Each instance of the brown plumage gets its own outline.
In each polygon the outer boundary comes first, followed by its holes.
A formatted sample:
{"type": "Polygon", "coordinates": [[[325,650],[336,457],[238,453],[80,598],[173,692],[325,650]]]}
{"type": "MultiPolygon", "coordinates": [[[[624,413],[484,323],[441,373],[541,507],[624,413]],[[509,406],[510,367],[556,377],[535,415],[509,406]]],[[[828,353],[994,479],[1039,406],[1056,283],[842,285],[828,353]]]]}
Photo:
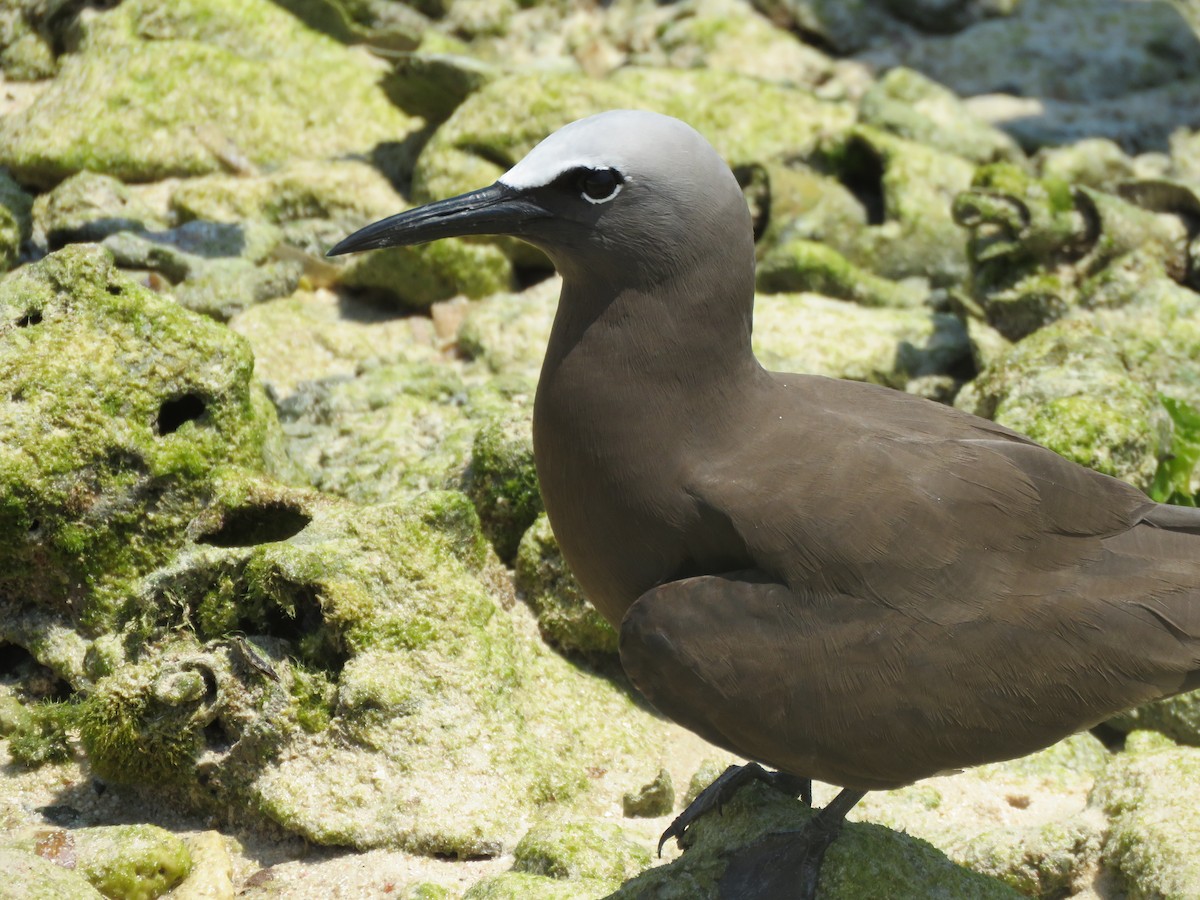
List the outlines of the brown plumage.
{"type": "Polygon", "coordinates": [[[473,233],[514,233],[548,252],[565,280],[534,407],[535,457],[545,503],[562,551],[590,600],[621,633],[621,659],[634,684],[664,713],[718,745],[791,774],[848,787],[811,851],[811,892],[822,851],[860,790],[895,788],[926,776],[1032,752],[1126,708],[1197,686],[1200,669],[1200,511],[1161,506],[1126,484],[1077,466],[1010,430],[923,399],[863,384],[764,371],[751,352],[754,252],[749,216],[737,183],[713,149],[685,124],[652,113],[614,112],[582,120],[555,133],[491,187],[393,217],[348,238],[334,253],[473,233]]]}

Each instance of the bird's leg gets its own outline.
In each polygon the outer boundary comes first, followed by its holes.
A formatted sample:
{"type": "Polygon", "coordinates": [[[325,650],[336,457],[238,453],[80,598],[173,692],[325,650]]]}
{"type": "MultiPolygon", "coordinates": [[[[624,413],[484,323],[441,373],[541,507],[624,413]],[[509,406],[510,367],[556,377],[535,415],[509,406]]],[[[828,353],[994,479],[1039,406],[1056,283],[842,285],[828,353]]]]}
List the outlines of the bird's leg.
{"type": "Polygon", "coordinates": [[[829,804],[817,813],[800,830],[769,834],[734,854],[718,885],[718,896],[723,900],[813,900],[816,896],[821,865],[827,849],[840,832],[847,813],[866,793],[844,788],[829,804]]]}
{"type": "Polygon", "coordinates": [[[811,806],[811,780],[782,772],[770,772],[755,762],[740,766],[730,766],[696,797],[662,834],[658,847],[659,856],[666,841],[672,837],[681,841],[687,829],[695,820],[714,809],[719,810],[743,786],[753,780],[759,780],[792,797],[799,797],[807,805],[811,806]]]}

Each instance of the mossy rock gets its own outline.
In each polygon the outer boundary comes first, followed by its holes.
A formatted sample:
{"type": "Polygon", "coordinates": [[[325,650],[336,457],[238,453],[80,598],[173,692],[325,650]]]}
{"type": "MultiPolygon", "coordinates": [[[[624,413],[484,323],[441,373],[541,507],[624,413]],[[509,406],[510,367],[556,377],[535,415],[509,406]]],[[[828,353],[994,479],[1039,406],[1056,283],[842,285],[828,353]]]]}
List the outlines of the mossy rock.
{"type": "Polygon", "coordinates": [[[33,853],[81,876],[105,897],[127,900],[153,900],[179,884],[191,872],[192,860],[183,840],[164,829],[152,824],[100,826],[74,829],[39,829],[32,832],[10,836],[2,842],[11,847],[33,853]]]}
{"type": "Polygon", "coordinates": [[[543,513],[525,533],[520,543],[515,562],[516,585],[535,614],[542,633],[550,643],[564,650],[586,653],[616,654],[618,647],[618,633],[586,600],[580,587],[568,568],[555,539],[547,517],[543,513]]]}
{"type": "Polygon", "coordinates": [[[314,31],[268,0],[134,0],[90,18],[80,51],[62,57],[59,75],[29,108],[0,120],[0,159],[22,182],[47,187],[85,169],[130,181],[147,181],[223,171],[233,159],[267,167],[292,160],[371,152],[379,143],[403,141],[418,125],[390,104],[378,84],[382,64],[314,31]]]}
{"type": "Polygon", "coordinates": [[[269,821],[320,844],[402,848],[416,853],[463,857],[494,856],[510,849],[535,817],[587,800],[594,771],[625,770],[645,754],[660,752],[663,726],[612,683],[579,670],[544,646],[529,615],[512,598],[506,574],[490,551],[471,501],[464,494],[425,492],[401,504],[358,505],[249,478],[224,483],[214,501],[189,527],[190,548],[139,585],[134,604],[159,624],[158,638],[133,650],[107,676],[95,671],[96,688],[84,702],[83,743],[95,772],[110,780],[169,787],[185,806],[203,811],[237,805],[250,820],[269,821]],[[595,715],[573,715],[582,705],[595,715]]]}
{"type": "Polygon", "coordinates": [[[785,240],[768,251],[756,270],[756,285],[759,290],[768,293],[807,292],[857,303],[864,306],[905,308],[919,305],[927,293],[919,288],[879,277],[856,266],[835,250],[822,243],[801,239],[785,240]]]}
{"type": "Polygon", "coordinates": [[[514,870],[564,880],[590,880],[607,883],[614,889],[622,881],[635,875],[650,865],[650,853],[642,844],[626,835],[619,825],[589,820],[548,819],[537,824],[524,835],[514,850],[514,870]]]}
{"type": "Polygon", "coordinates": [[[912,380],[926,376],[961,372],[969,362],[970,347],[963,324],[953,316],[916,309],[867,308],[857,304],[808,294],[760,294],[755,305],[754,351],[765,367],[777,371],[817,374],[869,382],[902,389],[912,380]]]}
{"type": "Polygon", "coordinates": [[[84,171],[71,176],[51,190],[38,197],[34,205],[34,218],[37,229],[50,249],[57,249],[69,243],[82,242],[98,242],[111,235],[123,231],[145,231],[166,229],[167,223],[164,215],[140,199],[131,188],[112,176],[84,171]]]}
{"type": "Polygon", "coordinates": [[[0,899],[5,900],[103,900],[104,895],[95,889],[82,874],[58,865],[32,852],[12,849],[0,849],[0,867],[6,875],[0,886],[0,899]]]}
{"type": "Polygon", "coordinates": [[[470,463],[476,434],[483,425],[532,397],[532,384],[520,379],[485,381],[471,377],[459,368],[415,355],[413,360],[362,364],[356,376],[305,384],[282,404],[280,413],[291,455],[316,487],[361,503],[399,500],[428,489],[459,488],[470,463]]]}
{"type": "Polygon", "coordinates": [[[1200,693],[1193,691],[1147,704],[1114,717],[1107,724],[1123,732],[1142,730],[1156,731],[1179,743],[1194,746],[1200,746],[1200,693]]]}
{"type": "Polygon", "coordinates": [[[1006,160],[1020,161],[1024,158],[1021,149],[1009,135],[979,118],[953,92],[916,71],[900,66],[889,70],[863,95],[859,107],[860,121],[886,130],[905,138],[928,145],[978,163],[1006,160]]]}
{"type": "MultiPolygon", "coordinates": [[[[827,852],[821,873],[819,896],[830,898],[888,897],[893,898],[978,898],[1014,900],[1021,895],[998,881],[956,865],[929,843],[877,825],[849,821],[827,852]]],[[[701,817],[689,830],[683,855],[672,863],[646,871],[623,885],[612,897],[627,900],[642,898],[703,900],[720,896],[718,885],[732,859],[752,848],[758,840],[770,835],[798,830],[812,815],[812,810],[772,789],[756,783],[742,789],[722,807],[721,814],[701,817]]]]}
{"type": "MultiPolygon", "coordinates": [[[[1076,312],[1033,333],[1010,348],[956,398],[958,407],[1014,428],[1079,463],[1126,480],[1146,491],[1151,488],[1158,465],[1170,444],[1172,423],[1159,398],[1160,394],[1195,405],[1200,404],[1200,323],[1200,296],[1161,276],[1131,279],[1139,299],[1118,308],[1076,312]]],[[[1113,271],[1112,281],[1120,286],[1126,279],[1113,271]]]]}
{"type": "Polygon", "coordinates": [[[11,268],[16,262],[19,256],[22,243],[30,237],[32,225],[31,220],[31,210],[34,201],[11,177],[6,170],[0,167],[0,274],[11,268]]]}
{"type": "Polygon", "coordinates": [[[970,292],[976,304],[983,310],[989,323],[1008,339],[1017,340],[1062,317],[1077,306],[1111,306],[1132,300],[1132,292],[1113,290],[1108,281],[1108,268],[1137,268],[1147,280],[1168,275],[1181,281],[1187,272],[1186,229],[1178,216],[1141,208],[1109,194],[1086,187],[1074,187],[1054,177],[1035,178],[1010,163],[980,167],[969,189],[954,199],[953,210],[956,221],[969,231],[968,252],[971,263],[970,292]]]}
{"type": "Polygon", "coordinates": [[[1093,802],[1111,818],[1104,848],[1105,859],[1129,896],[1179,898],[1195,896],[1200,890],[1200,861],[1195,852],[1195,836],[1200,830],[1192,800],[1200,780],[1200,749],[1176,747],[1166,739],[1150,732],[1136,732],[1128,738],[1124,752],[1118,755],[1107,776],[1097,784],[1093,802]]]}
{"type": "Polygon", "coordinates": [[[479,428],[473,443],[471,460],[464,477],[465,490],[475,504],[484,530],[500,558],[507,563],[512,563],[524,534],[543,510],[536,470],[534,465],[530,409],[522,408],[496,418],[479,428]]]}
{"type": "Polygon", "coordinates": [[[136,619],[127,590],[129,581],[160,566],[184,545],[186,525],[208,501],[218,469],[240,466],[252,471],[289,472],[273,407],[253,379],[253,359],[243,339],[119,275],[102,249],[78,244],[9,276],[0,286],[0,384],[6,401],[0,408],[6,440],[0,454],[0,570],[0,606],[4,611],[0,635],[25,647],[67,679],[79,679],[80,634],[94,635],[136,619]],[[47,627],[52,620],[67,629],[47,627]]]}
{"type": "Polygon", "coordinates": [[[824,239],[851,262],[879,276],[891,279],[921,277],[938,287],[959,283],[968,271],[964,238],[950,212],[953,198],[970,186],[975,168],[971,162],[955,154],[862,124],[842,133],[829,136],[822,144],[819,160],[823,170],[847,185],[852,185],[867,215],[867,226],[831,233],[824,239]]]}
{"type": "Polygon", "coordinates": [[[415,198],[422,201],[448,196],[491,183],[544,137],[573,120],[604,109],[633,107],[650,109],[684,119],[712,141],[732,167],[743,166],[788,154],[804,156],[813,152],[819,140],[849,128],[854,113],[847,105],[819,100],[805,90],[774,85],[729,72],[627,68],[599,82],[578,74],[533,72],[496,80],[470,96],[435,134],[418,158],[413,187],[415,198]]]}

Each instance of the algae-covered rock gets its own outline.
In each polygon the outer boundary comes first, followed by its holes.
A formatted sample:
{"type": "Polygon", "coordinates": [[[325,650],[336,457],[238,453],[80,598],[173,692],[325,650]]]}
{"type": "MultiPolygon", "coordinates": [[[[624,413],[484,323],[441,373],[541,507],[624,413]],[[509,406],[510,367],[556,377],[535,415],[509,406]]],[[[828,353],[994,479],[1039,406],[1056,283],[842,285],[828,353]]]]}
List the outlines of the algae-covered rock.
{"type": "Polygon", "coordinates": [[[58,865],[32,852],[0,848],[0,868],[4,873],[4,878],[0,880],[0,897],[4,900],[101,900],[105,896],[95,889],[83,875],[58,865]]]}
{"type": "Polygon", "coordinates": [[[1014,345],[955,399],[959,408],[991,418],[1026,434],[1077,462],[1130,481],[1145,490],[1151,487],[1161,459],[1171,444],[1172,421],[1159,398],[1160,394],[1195,405],[1200,404],[1200,323],[1200,296],[1161,276],[1148,278],[1143,270],[1111,267],[1092,289],[1100,293],[1112,292],[1114,308],[1075,313],[1040,330],[1014,345]]]}
{"type": "Polygon", "coordinates": [[[248,340],[255,354],[255,373],[281,400],[296,392],[301,382],[351,378],[366,361],[377,364],[404,362],[431,365],[441,360],[430,321],[419,317],[397,317],[394,311],[350,297],[340,297],[329,290],[299,291],[287,297],[261,303],[234,316],[229,326],[248,340]]]}
{"type": "Polygon", "coordinates": [[[1104,192],[1085,187],[1074,187],[1052,177],[1035,179],[1013,165],[999,164],[979,169],[970,189],[954,200],[954,220],[970,231],[971,294],[985,311],[989,323],[1009,339],[1017,339],[1066,314],[1074,305],[1106,305],[1106,300],[1089,296],[1098,286],[1090,281],[1122,256],[1134,255],[1179,280],[1187,273],[1187,230],[1180,216],[1143,209],[1104,192]]]}
{"type": "Polygon", "coordinates": [[[502,561],[512,563],[524,534],[542,511],[543,506],[534,465],[530,409],[526,408],[513,408],[504,415],[484,424],[474,438],[470,464],[464,476],[464,488],[474,503],[481,520],[482,527],[502,561]]]}
{"type": "MultiPolygon", "coordinates": [[[[957,318],[920,309],[875,309],[809,294],[760,294],[755,301],[754,351],[764,366],[773,370],[828,375],[904,388],[910,380],[932,374],[957,373],[969,362],[971,350],[964,327],[957,318]]],[[[549,337],[560,283],[552,279],[517,295],[498,295],[470,308],[459,334],[460,351],[485,364],[493,371],[536,379],[549,337]]]]}
{"type": "Polygon", "coordinates": [[[515,584],[535,614],[542,633],[551,643],[565,650],[587,653],[616,654],[618,647],[618,635],[611,625],[587,602],[580,587],[568,568],[554,537],[547,517],[543,514],[525,533],[520,543],[515,562],[515,584]]]}
{"type": "MultiPolygon", "coordinates": [[[[822,83],[833,74],[833,60],[788,30],[779,27],[749,5],[735,0],[687,0],[683,2],[660,6],[652,13],[661,19],[654,27],[654,40],[636,48],[632,61],[642,66],[667,66],[680,69],[701,68],[734,72],[770,81],[810,86],[822,83]]],[[[642,19],[652,17],[644,13],[642,19]]]]}
{"type": "Polygon", "coordinates": [[[1158,732],[1179,743],[1200,747],[1200,696],[1195,692],[1189,692],[1153,702],[1120,714],[1107,723],[1122,732],[1130,732],[1138,730],[1150,730],[1158,732]]]}
{"type": "MultiPolygon", "coordinates": [[[[1020,894],[998,881],[958,866],[925,841],[876,825],[849,821],[828,851],[821,871],[819,895],[831,900],[868,897],[917,898],[942,897],[1015,900],[1020,894]]],[[[798,829],[812,814],[812,810],[772,789],[756,783],[742,789],[722,807],[721,814],[704,816],[689,828],[684,854],[672,863],[649,870],[625,883],[612,897],[704,900],[721,896],[718,886],[730,863],[767,842],[793,839],[780,834],[798,829]]]]}
{"type": "Polygon", "coordinates": [[[0,167],[0,275],[12,267],[18,259],[22,243],[29,238],[31,231],[31,211],[34,200],[21,189],[4,168],[0,167]]]}
{"type": "Polygon", "coordinates": [[[1111,819],[1104,849],[1106,862],[1130,897],[1187,898],[1200,893],[1200,859],[1195,852],[1194,836],[1199,826],[1191,799],[1200,783],[1200,750],[1176,747],[1160,736],[1147,732],[1132,733],[1106,776],[1097,785],[1093,800],[1111,819]]]}
{"type": "Polygon", "coordinates": [[[458,347],[461,354],[480,363],[493,373],[523,377],[531,381],[537,380],[548,341],[561,288],[561,280],[554,276],[520,293],[496,295],[469,307],[458,333],[458,347]]]}
{"type": "MultiPolygon", "coordinates": [[[[514,842],[523,824],[546,804],[564,803],[588,790],[588,766],[612,767],[635,747],[643,753],[651,742],[650,718],[605,682],[578,672],[515,625],[488,592],[485,545],[469,501],[461,495],[427,496],[422,509],[405,514],[388,507],[345,509],[342,520],[364,546],[348,553],[343,540],[314,550],[341,557],[339,580],[326,582],[322,616],[340,632],[351,655],[338,678],[338,697],[331,728],[299,738],[253,784],[254,805],[284,826],[318,842],[401,846],[418,853],[492,857],[514,842]],[[580,704],[595,713],[573,723],[565,711],[580,704]],[[300,781],[311,787],[299,795],[292,786],[300,781]]],[[[289,568],[293,582],[314,565],[300,557],[289,568]]]]}
{"type": "Polygon", "coordinates": [[[512,287],[512,269],[506,257],[493,244],[448,240],[407,247],[388,248],[363,254],[349,262],[338,280],[344,287],[388,292],[407,307],[422,308],[460,293],[472,298],[480,298],[512,287]]]}
{"type": "Polygon", "coordinates": [[[171,900],[233,900],[235,893],[233,878],[233,866],[225,838],[217,831],[206,831],[186,836],[183,841],[192,862],[190,871],[184,880],[172,889],[171,900]]]}
{"type": "Polygon", "coordinates": [[[479,427],[532,396],[532,383],[521,379],[483,382],[465,377],[463,372],[451,365],[418,359],[411,361],[364,363],[355,377],[304,384],[281,405],[280,415],[291,456],[314,486],[361,503],[395,500],[429,488],[458,488],[468,467],[479,427]]]}
{"type": "MultiPolygon", "coordinates": [[[[1200,73],[1200,42],[1177,7],[1170,2],[1152,2],[1133,6],[1120,0],[1026,0],[1001,6],[1006,15],[991,15],[954,34],[914,34],[901,41],[881,39],[888,32],[881,30],[871,36],[879,42],[869,58],[884,67],[900,64],[916,69],[963,96],[1001,92],[1022,96],[1084,101],[1116,97],[1200,73]]],[[[890,9],[901,9],[912,4],[884,3],[890,9]]],[[[926,5],[939,11],[947,5],[939,2],[926,5]]],[[[836,5],[827,0],[821,6],[836,5]]]]}
{"type": "MultiPolygon", "coordinates": [[[[278,667],[255,645],[243,638],[198,644],[193,638],[173,637],[160,644],[140,649],[135,661],[120,667],[110,676],[99,679],[82,719],[81,738],[95,774],[119,783],[150,785],[175,784],[218,795],[238,788],[254,769],[266,763],[272,751],[297,724],[296,715],[289,715],[295,675],[281,661],[278,667]]],[[[220,593],[219,585],[206,597],[193,599],[203,632],[231,631],[211,595],[220,593]]],[[[262,631],[253,610],[245,610],[243,623],[262,631]]],[[[159,597],[164,578],[160,576],[151,596],[159,597]]],[[[295,619],[307,610],[292,610],[295,619]]],[[[308,659],[317,653],[308,647],[308,659]]],[[[286,618],[287,609],[275,613],[286,618]]]]}
{"type": "Polygon", "coordinates": [[[478,297],[509,287],[512,274],[507,258],[494,246],[452,239],[414,247],[396,247],[347,257],[332,265],[322,259],[335,242],[368,223],[403,211],[410,206],[377,168],[355,160],[328,161],[297,161],[273,173],[246,177],[215,175],[184,181],[171,195],[171,209],[183,219],[199,218],[228,223],[262,220],[276,227],[281,240],[309,255],[308,268],[320,270],[318,280],[347,287],[385,293],[407,307],[422,308],[457,294],[478,297]]]}
{"type": "Polygon", "coordinates": [[[401,53],[396,59],[392,73],[383,80],[382,84],[392,102],[408,113],[422,117],[431,122],[443,122],[469,95],[500,75],[502,71],[496,66],[466,54],[418,52],[401,53]]]}
{"type": "Polygon", "coordinates": [[[143,231],[164,229],[167,224],[162,214],[143,201],[127,186],[112,176],[83,171],[68,178],[50,191],[38,197],[34,205],[34,219],[37,230],[51,250],[75,242],[97,242],[121,231],[143,231]]]}
{"type": "Polygon", "coordinates": [[[545,876],[521,872],[508,872],[480,881],[463,895],[464,900],[578,900],[582,897],[599,897],[608,895],[610,888],[609,883],[587,879],[565,881],[545,876]]]}
{"type": "Polygon", "coordinates": [[[252,378],[253,360],[244,340],[122,277],[99,247],[66,248],[0,282],[0,392],[7,399],[0,407],[6,439],[0,452],[0,601],[2,638],[25,647],[67,679],[80,679],[80,658],[86,646],[76,627],[91,635],[131,622],[128,581],[161,565],[184,544],[186,523],[207,503],[215,471],[223,467],[286,471],[275,412],[252,378]]]}
{"type": "Polygon", "coordinates": [[[921,289],[879,277],[856,266],[835,250],[821,243],[800,239],[791,239],[779,243],[768,252],[756,269],[756,287],[763,292],[807,292],[875,307],[911,307],[919,304],[925,294],[921,289]]]}
{"type": "Polygon", "coordinates": [[[959,408],[994,420],[1024,434],[1076,462],[1143,487],[1148,487],[1156,470],[1166,417],[1151,385],[1137,378],[1122,360],[1120,340],[1105,328],[1097,315],[1065,318],[1028,336],[960,393],[955,403],[959,408]]]}
{"type": "Polygon", "coordinates": [[[756,301],[754,343],[755,353],[766,368],[779,371],[826,375],[904,388],[910,380],[933,374],[956,373],[969,361],[970,347],[961,322],[952,316],[919,309],[869,309],[855,304],[807,294],[762,295],[756,301]]]}
{"type": "Polygon", "coordinates": [[[625,816],[632,817],[652,818],[665,815],[674,809],[675,793],[670,773],[663,768],[654,779],[634,792],[628,792],[624,795],[622,805],[625,816]]]}
{"type": "Polygon", "coordinates": [[[40,28],[39,25],[47,24],[43,20],[63,11],[50,4],[9,0],[0,5],[0,71],[8,81],[32,81],[51,77],[56,71],[55,53],[51,46],[53,35],[50,28],[40,28]]]}
{"type": "Polygon", "coordinates": [[[418,158],[413,185],[414,198],[423,201],[448,196],[491,183],[548,134],[572,120],[609,108],[645,108],[684,118],[711,141],[734,168],[785,154],[805,156],[813,151],[819,139],[849,127],[853,114],[847,105],[818,100],[808,91],[774,85],[726,72],[629,68],[598,82],[579,75],[530,72],[494,81],[469,97],[435,134],[418,158]]]}
{"type": "Polygon", "coordinates": [[[627,836],[619,825],[582,819],[573,821],[552,818],[538,823],[523,836],[514,849],[514,870],[564,880],[590,879],[608,885],[608,890],[617,887],[620,882],[635,875],[650,864],[650,854],[643,845],[627,836]]]}
{"type": "Polygon", "coordinates": [[[951,91],[917,72],[902,66],[889,71],[864,94],[859,105],[860,121],[913,140],[979,163],[1020,159],[1023,154],[1015,141],[1002,131],[979,118],[951,91]]]}
{"type": "Polygon", "coordinates": [[[828,137],[821,147],[820,162],[824,168],[852,189],[865,208],[867,227],[831,233],[824,239],[851,261],[877,274],[892,279],[920,276],[937,286],[959,282],[968,269],[964,241],[950,213],[951,200],[970,185],[975,167],[965,158],[861,124],[842,134],[828,137]]]}
{"type": "Polygon", "coordinates": [[[268,0],[233,2],[226,0],[135,0],[89,18],[81,48],[62,58],[59,75],[30,107],[0,120],[0,159],[21,181],[48,187],[84,169],[133,181],[216,172],[235,166],[276,165],[288,160],[370,152],[380,142],[401,141],[415,129],[414,123],[391,105],[377,83],[382,68],[367,56],[306,28],[301,22],[268,0]]]}
{"type": "Polygon", "coordinates": [[[870,793],[855,810],[860,818],[898,829],[930,842],[957,863],[1007,883],[1024,894],[1036,896],[1065,896],[1088,888],[1099,868],[1105,825],[1104,817],[1088,807],[1088,798],[1097,779],[1105,772],[1111,756],[1102,743],[1090,734],[1082,732],[1031,756],[974,768],[958,774],[927,779],[897,791],[870,793]]]}
{"type": "Polygon", "coordinates": [[[98,680],[85,705],[82,741],[95,771],[111,781],[172,785],[198,810],[237,806],[248,821],[269,820],[316,843],[401,848],[418,853],[464,857],[495,856],[510,847],[538,814],[586,795],[597,772],[629,770],[633,756],[657,752],[661,726],[610,682],[581,672],[542,645],[532,622],[505,592],[506,576],[491,554],[470,500],[460,493],[424,493],[405,504],[356,505],[254,479],[227,482],[216,500],[189,526],[190,548],[140,584],[134,603],[161,624],[160,638],[131,652],[131,661],[98,680]],[[573,716],[580,707],[596,716],[573,716]]]}
{"type": "Polygon", "coordinates": [[[105,897],[121,900],[152,900],[170,890],[187,876],[192,866],[190,854],[180,838],[157,826],[141,824],[102,826],[64,830],[43,829],[9,838],[13,846],[32,853],[81,876],[105,897]]]}

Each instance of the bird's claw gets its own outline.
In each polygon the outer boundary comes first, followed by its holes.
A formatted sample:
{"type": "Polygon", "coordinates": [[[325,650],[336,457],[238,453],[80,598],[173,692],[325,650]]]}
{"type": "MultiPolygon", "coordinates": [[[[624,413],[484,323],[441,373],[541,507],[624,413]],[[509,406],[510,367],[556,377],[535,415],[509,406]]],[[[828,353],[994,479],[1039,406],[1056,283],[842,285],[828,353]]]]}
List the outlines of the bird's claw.
{"type": "Polygon", "coordinates": [[[799,796],[811,806],[811,781],[780,772],[771,772],[752,762],[741,766],[731,765],[696,797],[674,820],[662,834],[658,846],[659,857],[663,846],[670,838],[674,838],[681,843],[689,827],[699,818],[715,809],[719,812],[741,787],[753,780],[760,780],[792,796],[799,796]]]}

